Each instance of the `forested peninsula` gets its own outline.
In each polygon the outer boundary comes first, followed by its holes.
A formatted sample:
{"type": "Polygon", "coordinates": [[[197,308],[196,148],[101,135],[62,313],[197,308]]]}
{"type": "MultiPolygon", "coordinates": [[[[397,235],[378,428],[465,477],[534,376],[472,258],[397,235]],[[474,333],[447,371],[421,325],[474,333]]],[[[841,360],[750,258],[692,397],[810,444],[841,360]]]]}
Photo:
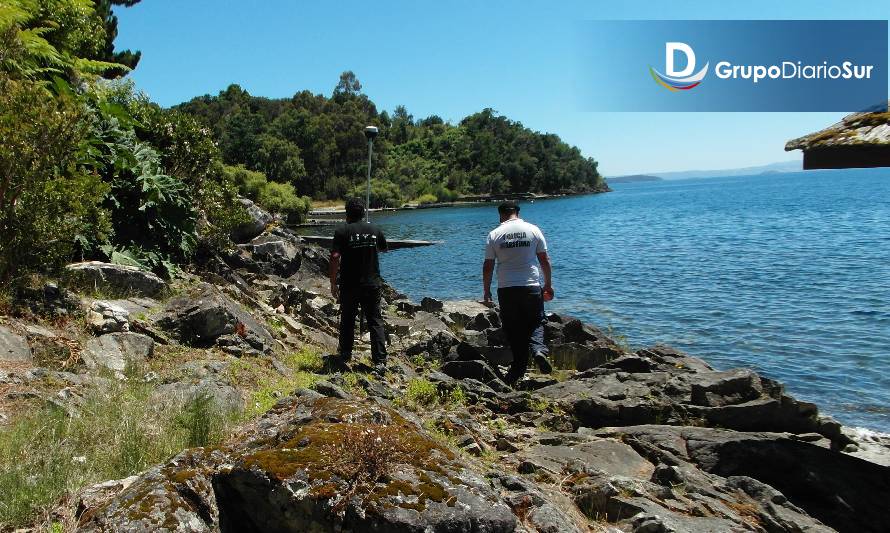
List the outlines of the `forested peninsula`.
{"type": "Polygon", "coordinates": [[[367,143],[361,130],[368,124],[381,128],[374,145],[372,207],[397,207],[406,202],[426,203],[455,201],[462,195],[521,193],[565,194],[608,190],[593,158],[584,157],[578,148],[564,143],[557,135],[536,132],[487,108],[452,124],[435,115],[416,120],[403,105],[390,112],[378,110],[352,71],[343,72],[330,97],[304,90],[288,98],[273,99],[254,96],[235,84],[214,96],[206,95],[174,107],[178,111],[194,116],[211,127],[225,164],[244,168],[227,170],[246,195],[260,197],[262,177],[272,183],[292,185],[297,195],[318,199],[337,200],[363,191],[367,160],[367,143]]]}

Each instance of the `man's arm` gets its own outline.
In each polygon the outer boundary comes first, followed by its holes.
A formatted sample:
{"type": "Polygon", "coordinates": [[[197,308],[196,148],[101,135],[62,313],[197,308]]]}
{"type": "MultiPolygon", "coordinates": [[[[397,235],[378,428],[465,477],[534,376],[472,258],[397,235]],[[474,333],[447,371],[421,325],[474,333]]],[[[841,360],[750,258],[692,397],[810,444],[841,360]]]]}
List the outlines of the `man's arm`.
{"type": "Polygon", "coordinates": [[[377,239],[376,239],[378,251],[383,252],[388,252],[389,250],[387,241],[383,232],[378,229],[377,234],[377,239]]]}
{"type": "Polygon", "coordinates": [[[536,254],[538,258],[544,277],[544,285],[543,290],[545,293],[549,293],[551,298],[553,297],[552,278],[552,265],[548,253],[545,251],[536,254]]]}
{"type": "Polygon", "coordinates": [[[331,293],[335,300],[339,303],[339,290],[337,284],[337,279],[341,261],[342,254],[346,247],[346,235],[344,226],[339,226],[334,232],[332,241],[332,245],[329,264],[329,271],[330,287],[331,293]]]}
{"type": "Polygon", "coordinates": [[[337,284],[337,277],[340,265],[340,260],[341,254],[333,250],[330,255],[329,277],[330,281],[330,287],[332,295],[335,299],[335,300],[339,302],[339,290],[337,284]]]}
{"type": "Polygon", "coordinates": [[[490,303],[493,301],[491,291],[490,289],[492,281],[495,264],[495,259],[484,259],[482,270],[483,272],[483,286],[484,292],[483,301],[486,303],[490,303]]]}

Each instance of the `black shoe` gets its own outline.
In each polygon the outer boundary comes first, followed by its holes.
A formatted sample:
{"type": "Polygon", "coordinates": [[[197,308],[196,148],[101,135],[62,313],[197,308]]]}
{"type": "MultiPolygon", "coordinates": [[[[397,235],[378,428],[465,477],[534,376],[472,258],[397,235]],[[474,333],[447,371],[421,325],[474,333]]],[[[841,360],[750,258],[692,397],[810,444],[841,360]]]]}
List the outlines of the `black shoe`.
{"type": "Polygon", "coordinates": [[[381,379],[385,377],[387,370],[386,362],[377,362],[373,368],[372,373],[381,379]]]}
{"type": "Polygon", "coordinates": [[[333,373],[349,371],[349,364],[352,360],[351,355],[347,356],[330,354],[323,357],[323,373],[333,373]]]}
{"type": "Polygon", "coordinates": [[[542,352],[537,352],[533,354],[533,359],[543,374],[552,374],[553,368],[547,357],[547,355],[542,352]]]}
{"type": "Polygon", "coordinates": [[[512,388],[515,388],[516,383],[524,376],[518,375],[508,372],[503,378],[504,383],[505,383],[512,388]]]}

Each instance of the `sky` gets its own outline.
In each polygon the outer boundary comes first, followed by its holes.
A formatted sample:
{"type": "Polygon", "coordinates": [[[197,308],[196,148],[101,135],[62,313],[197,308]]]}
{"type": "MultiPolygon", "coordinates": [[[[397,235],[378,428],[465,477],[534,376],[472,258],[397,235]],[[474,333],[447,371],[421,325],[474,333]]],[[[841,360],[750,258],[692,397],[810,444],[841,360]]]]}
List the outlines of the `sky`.
{"type": "Polygon", "coordinates": [[[214,95],[235,82],[256,96],[288,97],[304,89],[330,96],[342,70],[354,70],[366,94],[384,111],[403,104],[416,119],[435,114],[455,123],[467,115],[488,107],[535,130],[555,133],[599,162],[600,172],[607,176],[653,172],[746,167],[783,161],[801,161],[801,152],[784,152],[785,141],[828,126],[843,117],[844,113],[651,113],[582,111],[575,86],[580,67],[577,28],[587,20],[889,19],[890,4],[887,0],[609,1],[384,1],[339,0],[335,2],[270,0],[145,0],[131,8],[115,7],[120,22],[116,48],[142,50],[142,59],[130,78],[155,101],[166,107],[206,94],[214,95]]]}

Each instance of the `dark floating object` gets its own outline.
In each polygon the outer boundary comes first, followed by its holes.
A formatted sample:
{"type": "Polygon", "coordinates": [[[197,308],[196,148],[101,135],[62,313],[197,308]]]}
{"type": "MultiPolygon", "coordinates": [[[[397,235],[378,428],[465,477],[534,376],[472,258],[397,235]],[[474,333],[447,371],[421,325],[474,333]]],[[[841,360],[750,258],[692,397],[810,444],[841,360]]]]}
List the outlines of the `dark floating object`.
{"type": "MultiPolygon", "coordinates": [[[[389,250],[430,246],[443,243],[443,241],[406,240],[389,240],[388,238],[387,242],[389,250]]],[[[333,237],[327,236],[302,235],[301,238],[305,241],[312,243],[321,245],[329,248],[331,245],[333,237]]]]}

